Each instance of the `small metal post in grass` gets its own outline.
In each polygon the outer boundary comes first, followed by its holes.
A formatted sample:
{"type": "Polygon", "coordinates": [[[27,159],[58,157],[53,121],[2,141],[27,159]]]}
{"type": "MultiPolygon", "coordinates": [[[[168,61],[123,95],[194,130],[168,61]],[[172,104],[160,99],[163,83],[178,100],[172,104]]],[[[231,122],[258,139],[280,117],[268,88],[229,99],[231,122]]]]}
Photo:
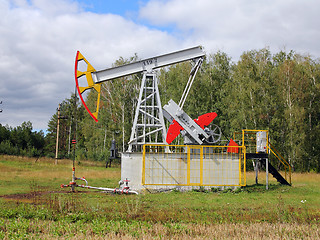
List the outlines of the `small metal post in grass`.
{"type": "Polygon", "coordinates": [[[255,171],[255,182],[257,186],[258,184],[258,171],[259,169],[258,168],[259,160],[255,159],[254,169],[255,171]]]}
{"type": "Polygon", "coordinates": [[[266,190],[268,190],[268,158],[266,158],[266,190]]]}
{"type": "Polygon", "coordinates": [[[74,144],[73,156],[73,160],[72,177],[72,182],[74,183],[71,188],[72,188],[72,192],[76,191],[75,190],[75,179],[76,181],[75,172],[75,161],[76,153],[75,155],[76,145],[76,125],[77,117],[76,119],[77,102],[77,90],[75,86],[74,106],[74,109],[73,107],[74,113],[74,117],[72,118],[73,122],[71,123],[74,127],[74,137],[72,141],[73,146],[74,144]]]}
{"type": "MultiPolygon", "coordinates": [[[[76,178],[75,175],[75,154],[76,140],[74,139],[73,138],[72,143],[74,146],[73,162],[72,173],[72,183],[75,183],[76,178]]],[[[75,184],[72,184],[71,188],[73,193],[75,190],[75,184]]]]}

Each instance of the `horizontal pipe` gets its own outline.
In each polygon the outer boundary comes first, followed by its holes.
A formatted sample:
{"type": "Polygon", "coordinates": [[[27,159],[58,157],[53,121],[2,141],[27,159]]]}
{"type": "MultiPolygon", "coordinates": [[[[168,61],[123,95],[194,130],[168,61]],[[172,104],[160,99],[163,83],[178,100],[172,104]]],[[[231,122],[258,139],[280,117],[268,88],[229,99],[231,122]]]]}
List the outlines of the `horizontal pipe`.
{"type": "Polygon", "coordinates": [[[99,187],[87,186],[81,185],[77,185],[77,187],[87,188],[90,189],[94,189],[104,191],[115,193],[119,193],[134,194],[138,195],[138,192],[132,190],[124,189],[116,189],[118,188],[114,189],[110,188],[99,187]]]}

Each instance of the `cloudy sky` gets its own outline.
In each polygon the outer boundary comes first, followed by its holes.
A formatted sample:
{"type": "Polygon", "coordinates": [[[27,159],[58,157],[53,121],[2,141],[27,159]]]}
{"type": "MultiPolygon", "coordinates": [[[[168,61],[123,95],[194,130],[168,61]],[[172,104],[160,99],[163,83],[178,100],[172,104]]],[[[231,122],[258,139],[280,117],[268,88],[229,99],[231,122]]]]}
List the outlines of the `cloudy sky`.
{"type": "Polygon", "coordinates": [[[1,106],[0,121],[1,125],[18,126],[24,121],[31,121],[35,130],[47,128],[48,121],[55,112],[58,105],[74,91],[74,60],[76,51],[80,50],[93,66],[98,70],[110,67],[112,63],[120,57],[128,58],[137,53],[140,58],[148,57],[199,45],[203,45],[207,53],[213,53],[219,50],[225,52],[236,62],[244,51],[269,47],[273,53],[283,50],[288,51],[292,49],[301,54],[309,54],[314,58],[320,58],[320,27],[320,2],[316,0],[196,0],[95,0],[91,1],[81,0],[0,0],[0,96],[1,106]]]}

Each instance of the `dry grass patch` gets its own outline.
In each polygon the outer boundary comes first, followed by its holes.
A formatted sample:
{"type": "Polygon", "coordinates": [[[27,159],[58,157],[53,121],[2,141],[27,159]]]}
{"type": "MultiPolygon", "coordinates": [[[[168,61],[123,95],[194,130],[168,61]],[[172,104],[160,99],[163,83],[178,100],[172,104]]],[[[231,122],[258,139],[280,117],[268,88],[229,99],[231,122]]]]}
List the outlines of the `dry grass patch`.
{"type": "Polygon", "coordinates": [[[293,173],[292,176],[292,181],[298,183],[302,182],[315,183],[319,184],[320,182],[320,174],[318,173],[293,173]]]}
{"type": "Polygon", "coordinates": [[[153,224],[143,223],[110,222],[96,222],[92,224],[62,223],[53,221],[31,220],[15,219],[17,220],[4,220],[0,229],[0,236],[3,239],[11,239],[14,235],[17,237],[21,235],[30,239],[37,239],[40,235],[42,239],[134,239],[320,239],[320,234],[319,225],[313,225],[293,223],[287,224],[254,223],[250,224],[191,224],[169,223],[165,224],[157,223],[153,224]],[[19,232],[14,233],[15,229],[19,232]]]}

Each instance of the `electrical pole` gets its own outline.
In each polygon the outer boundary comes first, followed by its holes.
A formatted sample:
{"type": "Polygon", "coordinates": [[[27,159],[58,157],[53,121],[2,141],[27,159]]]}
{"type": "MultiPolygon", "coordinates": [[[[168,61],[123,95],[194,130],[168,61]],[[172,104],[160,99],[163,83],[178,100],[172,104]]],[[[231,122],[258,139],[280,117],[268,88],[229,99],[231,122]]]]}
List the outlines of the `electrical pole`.
{"type": "Polygon", "coordinates": [[[56,146],[55,160],[55,164],[57,164],[58,156],[59,139],[59,128],[60,112],[60,103],[58,109],[57,124],[57,131],[56,146]]]}

